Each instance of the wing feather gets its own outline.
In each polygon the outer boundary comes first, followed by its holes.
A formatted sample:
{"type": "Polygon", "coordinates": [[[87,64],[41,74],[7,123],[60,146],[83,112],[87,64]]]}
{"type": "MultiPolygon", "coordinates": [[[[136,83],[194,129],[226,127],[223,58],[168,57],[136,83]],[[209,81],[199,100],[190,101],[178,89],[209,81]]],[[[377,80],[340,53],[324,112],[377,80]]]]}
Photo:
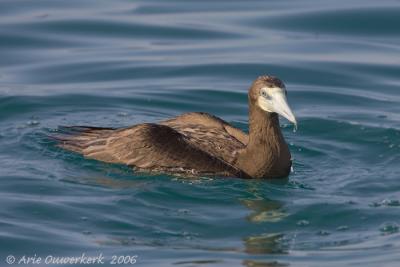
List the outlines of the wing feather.
{"type": "Polygon", "coordinates": [[[84,155],[85,157],[102,161],[113,163],[119,163],[132,166],[139,170],[149,170],[157,172],[186,173],[225,176],[236,176],[245,177],[246,175],[236,168],[218,157],[200,148],[193,139],[166,125],[154,124],[140,124],[129,128],[115,129],[98,129],[89,127],[82,129],[76,135],[68,135],[62,138],[59,138],[60,142],[59,146],[64,148],[84,155]]]}
{"type": "Polygon", "coordinates": [[[192,112],[190,113],[186,113],[172,119],[161,122],[162,125],[166,125],[171,127],[190,139],[193,144],[201,150],[206,151],[212,155],[218,157],[227,162],[232,163],[235,161],[237,151],[244,148],[248,141],[248,135],[239,129],[229,124],[223,120],[208,113],[196,112],[192,112]]]}

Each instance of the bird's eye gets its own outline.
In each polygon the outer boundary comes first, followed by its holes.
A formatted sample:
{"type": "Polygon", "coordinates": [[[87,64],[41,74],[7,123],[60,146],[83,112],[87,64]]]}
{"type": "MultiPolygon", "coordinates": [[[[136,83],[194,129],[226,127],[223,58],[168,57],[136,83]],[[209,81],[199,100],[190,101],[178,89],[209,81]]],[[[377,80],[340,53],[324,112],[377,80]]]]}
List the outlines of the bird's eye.
{"type": "Polygon", "coordinates": [[[264,97],[267,97],[267,93],[265,91],[261,91],[261,95],[264,97]]]}

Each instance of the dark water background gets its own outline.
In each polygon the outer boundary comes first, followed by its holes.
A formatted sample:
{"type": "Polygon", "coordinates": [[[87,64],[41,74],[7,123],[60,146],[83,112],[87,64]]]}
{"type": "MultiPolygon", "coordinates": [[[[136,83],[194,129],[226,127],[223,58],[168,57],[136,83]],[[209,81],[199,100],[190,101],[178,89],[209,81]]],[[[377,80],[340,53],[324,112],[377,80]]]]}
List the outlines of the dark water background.
{"type": "Polygon", "coordinates": [[[93,1],[87,0],[49,1],[26,1],[0,0],[0,266],[6,266],[6,256],[78,256],[84,253],[93,256],[103,253],[108,259],[113,255],[138,255],[138,266],[400,266],[400,244],[400,1],[319,1],[315,0],[245,1],[93,1]],[[299,131],[295,133],[282,119],[283,130],[294,157],[294,171],[287,181],[273,182],[232,179],[178,179],[174,177],[135,175],[129,168],[92,161],[56,148],[44,136],[62,125],[126,126],[141,122],[152,122],[189,111],[203,111],[215,114],[243,129],[247,129],[247,87],[260,74],[274,74],[286,82],[291,105],[299,121],[299,131]]]}

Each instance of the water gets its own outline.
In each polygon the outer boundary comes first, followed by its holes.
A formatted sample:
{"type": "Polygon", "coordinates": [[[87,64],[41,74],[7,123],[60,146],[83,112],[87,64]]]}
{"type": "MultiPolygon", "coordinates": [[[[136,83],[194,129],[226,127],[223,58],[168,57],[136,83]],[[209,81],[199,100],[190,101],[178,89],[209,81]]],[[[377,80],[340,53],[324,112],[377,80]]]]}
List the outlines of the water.
{"type": "MultiPolygon", "coordinates": [[[[108,261],[115,255],[137,255],[137,266],[397,266],[400,259],[400,176],[400,97],[398,91],[400,83],[400,1],[319,1],[315,0],[289,1],[88,1],[20,1],[2,0],[0,4],[0,166],[0,255],[3,267],[8,254],[19,260],[23,255],[40,257],[55,256],[104,255],[108,261]],[[294,159],[294,171],[287,180],[278,182],[231,179],[184,179],[167,176],[136,175],[127,167],[96,162],[56,148],[45,136],[61,125],[126,126],[142,122],[152,122],[189,111],[206,111],[221,117],[242,129],[247,130],[247,87],[260,74],[274,74],[286,82],[290,102],[299,122],[299,130],[294,134],[290,125],[282,119],[282,127],[294,159]]],[[[42,263],[34,266],[61,266],[42,263]]]]}

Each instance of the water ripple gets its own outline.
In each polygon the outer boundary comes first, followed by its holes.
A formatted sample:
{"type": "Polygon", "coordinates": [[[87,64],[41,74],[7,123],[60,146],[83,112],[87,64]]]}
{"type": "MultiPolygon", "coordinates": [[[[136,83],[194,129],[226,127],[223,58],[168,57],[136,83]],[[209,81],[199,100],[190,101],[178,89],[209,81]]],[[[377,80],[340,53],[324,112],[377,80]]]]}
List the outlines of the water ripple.
{"type": "Polygon", "coordinates": [[[322,5],[315,0],[289,1],[180,1],[101,1],[87,0],[18,2],[5,0],[0,2],[0,167],[0,202],[0,245],[4,248],[0,254],[76,255],[103,252],[105,256],[135,252],[143,266],[179,265],[230,266],[303,266],[392,265],[398,262],[399,234],[399,214],[400,110],[398,89],[400,85],[399,4],[395,0],[327,2],[322,5]],[[128,126],[137,123],[158,121],[187,111],[204,111],[217,115],[247,132],[247,90],[254,78],[266,73],[278,76],[286,83],[289,101],[299,121],[299,130],[294,134],[288,121],[281,119],[283,132],[292,152],[294,170],[287,179],[276,181],[225,179],[185,179],[162,175],[154,176],[134,172],[128,167],[97,162],[57,148],[48,137],[61,125],[128,126]]]}

